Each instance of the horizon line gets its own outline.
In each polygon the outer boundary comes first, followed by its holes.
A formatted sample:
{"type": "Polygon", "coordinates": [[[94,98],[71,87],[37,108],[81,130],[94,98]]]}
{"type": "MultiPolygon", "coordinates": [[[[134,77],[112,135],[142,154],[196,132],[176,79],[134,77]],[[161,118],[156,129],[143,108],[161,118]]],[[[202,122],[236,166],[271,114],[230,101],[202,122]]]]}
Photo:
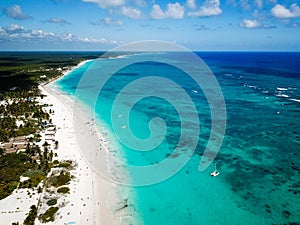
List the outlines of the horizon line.
{"type": "MultiPolygon", "coordinates": [[[[61,52],[88,52],[92,53],[109,52],[107,51],[116,52],[121,52],[123,51],[105,50],[0,50],[0,53],[19,52],[61,52]]],[[[289,53],[300,53],[300,50],[191,50],[189,51],[196,52],[237,52],[254,52],[252,53],[258,52],[265,53],[269,52],[278,53],[284,52],[289,53]]],[[[136,51],[131,51],[134,52],[138,52],[136,51]]],[[[173,52],[177,52],[179,51],[175,51],[173,52]]],[[[161,50],[164,51],[165,53],[165,50],[161,50]]]]}

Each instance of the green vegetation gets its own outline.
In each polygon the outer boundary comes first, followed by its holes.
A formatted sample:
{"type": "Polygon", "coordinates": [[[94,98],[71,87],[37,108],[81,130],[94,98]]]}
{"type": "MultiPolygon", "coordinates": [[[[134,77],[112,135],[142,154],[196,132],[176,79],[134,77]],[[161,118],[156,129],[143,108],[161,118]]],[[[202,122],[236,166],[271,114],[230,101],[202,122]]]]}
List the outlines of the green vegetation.
{"type": "MultiPolygon", "coordinates": [[[[10,116],[6,116],[8,117],[0,118],[0,141],[9,141],[7,140],[11,137],[17,136],[16,135],[14,131],[17,127],[16,126],[16,119],[10,117],[10,116]]],[[[0,114],[1,112],[1,107],[0,109],[0,114]]]]}
{"type": "MultiPolygon", "coordinates": [[[[37,164],[28,154],[22,153],[17,154],[7,154],[0,157],[0,200],[10,195],[13,191],[19,185],[19,188],[32,188],[37,186],[41,181],[45,179],[46,175],[50,171],[51,164],[47,161],[49,157],[41,157],[41,163],[37,164]],[[29,179],[19,184],[20,177],[20,176],[29,177],[29,179]]],[[[71,176],[66,174],[58,177],[59,182],[61,182],[69,179],[67,178],[71,176]]]]}
{"type": "Polygon", "coordinates": [[[52,200],[48,200],[47,203],[48,206],[52,206],[57,204],[57,199],[50,199],[52,200]]]}
{"type": "Polygon", "coordinates": [[[13,191],[18,185],[19,184],[20,176],[24,174],[28,171],[35,168],[35,164],[30,163],[30,158],[25,154],[22,153],[18,154],[10,154],[4,155],[0,157],[0,199],[2,199],[10,195],[13,191]]]}
{"type": "Polygon", "coordinates": [[[67,184],[71,179],[70,173],[66,171],[62,171],[59,175],[53,176],[50,178],[51,185],[55,187],[57,187],[62,186],[67,184]]]}
{"type": "Polygon", "coordinates": [[[57,193],[68,193],[70,189],[67,187],[62,187],[58,189],[57,188],[57,193]]]}
{"type": "Polygon", "coordinates": [[[71,160],[67,160],[67,161],[60,162],[59,164],[58,160],[56,164],[56,162],[52,162],[56,165],[53,167],[59,167],[68,169],[72,168],[72,161],[71,160]]]}
{"type": "Polygon", "coordinates": [[[1,104],[0,107],[0,115],[2,116],[0,119],[0,141],[8,141],[9,138],[14,137],[23,136],[35,133],[37,129],[43,125],[42,122],[44,120],[49,120],[50,117],[48,113],[43,112],[42,108],[43,107],[30,99],[19,98],[12,101],[11,103],[7,102],[5,105],[1,104]],[[17,127],[16,123],[17,118],[25,124],[17,127]]]}
{"type": "Polygon", "coordinates": [[[5,149],[1,148],[0,149],[0,156],[1,156],[5,153],[5,149]]]}
{"type": "Polygon", "coordinates": [[[44,171],[35,169],[37,170],[29,171],[26,172],[22,175],[31,179],[25,181],[21,183],[20,182],[19,188],[28,188],[37,187],[37,186],[41,181],[45,179],[46,175],[46,173],[44,171]]]}
{"type": "Polygon", "coordinates": [[[24,53],[20,52],[0,52],[0,100],[8,96],[11,97],[28,97],[37,96],[37,87],[39,83],[58,77],[62,73],[61,69],[65,69],[71,66],[75,66],[82,60],[98,58],[102,53],[56,52],[28,52],[24,53]]]}
{"type": "MultiPolygon", "coordinates": [[[[70,52],[64,53],[60,52],[56,53],[52,52],[0,52],[0,142],[5,143],[0,149],[0,200],[10,195],[16,187],[23,188],[28,188],[37,187],[39,183],[45,179],[51,168],[54,165],[63,169],[70,169],[72,165],[71,161],[52,163],[54,153],[48,149],[46,142],[42,149],[35,145],[34,142],[40,142],[40,136],[39,131],[44,129],[45,125],[52,122],[50,116],[51,112],[47,113],[43,111],[43,106],[38,104],[37,99],[39,97],[43,98],[38,87],[39,84],[49,81],[61,75],[65,69],[66,70],[73,66],[77,65],[82,60],[98,58],[102,53],[78,53],[70,52]],[[29,179],[20,183],[20,176],[28,177],[29,179]],[[24,153],[15,153],[20,149],[24,150],[24,153]],[[27,135],[31,135],[30,137],[26,138],[27,135]]],[[[48,183],[56,187],[59,187],[68,183],[71,178],[69,172],[62,172],[61,174],[53,176],[48,183]]],[[[53,221],[58,207],[51,207],[40,217],[43,222],[53,221]]],[[[37,208],[33,205],[24,223],[25,225],[30,224],[34,224],[37,212],[37,208]]],[[[49,201],[49,206],[56,204],[54,199],[49,201]]],[[[39,186],[38,191],[40,194],[43,188],[39,186]]],[[[62,193],[70,191],[65,189],[61,189],[62,193]]],[[[56,149],[60,143],[55,142],[56,149]]]]}
{"type": "Polygon", "coordinates": [[[39,216],[39,218],[43,223],[52,222],[55,220],[55,213],[57,212],[59,208],[57,207],[50,207],[45,213],[39,216]]]}
{"type": "Polygon", "coordinates": [[[59,161],[58,160],[54,160],[53,163],[53,164],[56,168],[59,163],[59,161]]]}
{"type": "Polygon", "coordinates": [[[34,222],[37,216],[37,209],[35,205],[32,205],[30,208],[30,210],[27,217],[25,219],[23,223],[23,225],[32,225],[36,224],[34,222]]]}
{"type": "Polygon", "coordinates": [[[6,100],[6,104],[0,104],[0,142],[6,141],[10,138],[35,133],[39,126],[41,125],[42,119],[49,119],[49,115],[41,110],[42,106],[37,105],[34,99],[37,97],[42,97],[38,85],[43,82],[46,82],[61,75],[64,69],[65,70],[71,66],[75,66],[81,61],[87,59],[96,58],[102,53],[53,53],[29,52],[25,53],[7,52],[0,52],[0,101],[6,100]],[[16,119],[21,116],[26,119],[24,126],[20,127],[16,127],[16,119]],[[9,105],[7,100],[10,100],[9,105]]]}

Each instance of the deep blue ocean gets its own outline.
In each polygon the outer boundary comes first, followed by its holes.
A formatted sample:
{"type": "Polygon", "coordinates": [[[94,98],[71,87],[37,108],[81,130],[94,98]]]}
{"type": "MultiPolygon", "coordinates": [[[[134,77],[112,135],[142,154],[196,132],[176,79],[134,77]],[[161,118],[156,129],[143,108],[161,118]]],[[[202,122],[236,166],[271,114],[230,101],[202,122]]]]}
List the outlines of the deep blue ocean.
{"type": "Polygon", "coordinates": [[[119,142],[120,157],[125,157],[127,164],[132,166],[127,168],[133,185],[144,179],[147,185],[134,186],[132,195],[128,198],[132,215],[140,219],[139,224],[154,225],[187,225],[284,224],[300,224],[300,53],[288,52],[200,52],[196,53],[208,66],[213,73],[222,91],[226,106],[226,130],[223,143],[211,165],[204,172],[198,169],[212,131],[212,121],[222,122],[224,118],[213,117],[211,111],[221,106],[215,98],[216,105],[212,106],[206,95],[215,95],[216,89],[210,89],[211,83],[206,80],[202,80],[205,91],[184,71],[173,65],[187,65],[190,72],[199,72],[199,77],[207,72],[205,66],[190,62],[184,53],[164,53],[126,54],[121,57],[102,58],[89,62],[73,71],[56,82],[60,90],[78,98],[95,111],[99,120],[105,124],[111,135],[115,135],[114,140],[119,142]],[[143,172],[139,168],[156,165],[167,158],[175,163],[170,175],[169,167],[143,172]],[[215,163],[220,174],[216,177],[210,177],[215,163]],[[115,68],[118,62],[124,62],[125,67],[113,71],[108,68],[115,68]],[[185,132],[185,138],[181,141],[181,132],[185,132]],[[139,61],[128,66],[126,62],[139,61]],[[193,132],[200,128],[199,136],[193,132]],[[84,83],[80,83],[83,77],[87,77],[84,83]],[[191,152],[193,142],[197,144],[191,152]],[[103,84],[103,76],[108,78],[103,84]],[[159,116],[161,120],[151,120],[159,116]],[[141,80],[134,86],[129,85],[141,80]],[[151,182],[157,178],[160,182],[151,182]],[[128,132],[130,127],[133,136],[128,132]],[[186,155],[188,160],[183,164],[186,155]],[[131,99],[137,100],[132,104],[131,99]],[[142,142],[150,138],[149,142],[142,142]],[[126,113],[129,107],[131,112],[126,113]],[[154,148],[147,149],[148,145],[154,148]],[[180,149],[174,153],[175,148],[180,149]],[[145,149],[137,151],[141,147],[145,149]]]}

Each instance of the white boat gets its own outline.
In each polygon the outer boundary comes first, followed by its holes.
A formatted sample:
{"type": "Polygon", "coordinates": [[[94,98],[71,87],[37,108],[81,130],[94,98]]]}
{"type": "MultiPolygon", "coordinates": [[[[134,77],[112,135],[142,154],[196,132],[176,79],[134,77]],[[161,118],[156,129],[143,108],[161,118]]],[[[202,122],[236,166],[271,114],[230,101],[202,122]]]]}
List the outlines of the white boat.
{"type": "Polygon", "coordinates": [[[216,166],[216,162],[215,165],[215,170],[209,174],[211,175],[209,176],[215,177],[219,175],[219,171],[218,173],[216,166]]]}

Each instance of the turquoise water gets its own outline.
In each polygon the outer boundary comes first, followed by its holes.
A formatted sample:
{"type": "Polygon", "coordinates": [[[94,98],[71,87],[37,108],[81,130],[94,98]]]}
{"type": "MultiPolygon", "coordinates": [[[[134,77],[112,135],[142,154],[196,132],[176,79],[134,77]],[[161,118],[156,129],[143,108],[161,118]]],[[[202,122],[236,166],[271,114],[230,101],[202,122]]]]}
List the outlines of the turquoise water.
{"type": "MultiPolygon", "coordinates": [[[[300,71],[300,53],[215,53],[197,53],[209,66],[215,75],[223,92],[227,114],[227,128],[223,144],[215,160],[220,175],[213,178],[209,175],[214,169],[213,165],[203,172],[199,172],[198,168],[211,131],[211,119],[210,106],[201,90],[186,73],[173,66],[153,61],[147,61],[130,65],[115,72],[100,90],[98,84],[108,72],[107,68],[116,66],[116,59],[125,61],[142,55],[131,55],[123,58],[105,59],[87,63],[56,82],[60,89],[71,95],[75,95],[93,108],[113,134],[113,121],[121,119],[117,126],[123,127],[117,137],[130,143],[136,139],[131,139],[126,132],[128,125],[137,138],[144,139],[150,137],[149,121],[155,117],[160,117],[166,122],[166,130],[161,129],[162,124],[158,122],[153,123],[152,132],[154,140],[161,140],[158,134],[166,132],[163,141],[151,151],[135,151],[121,142],[121,151],[130,165],[136,166],[155,165],[170,156],[178,160],[183,155],[189,155],[191,142],[196,139],[197,146],[190,160],[178,172],[159,183],[134,188],[135,199],[129,199],[130,203],[135,205],[135,215],[141,217],[144,224],[158,225],[167,224],[189,225],[200,224],[300,224],[300,71]],[[171,87],[162,88],[156,80],[148,80],[131,93],[125,93],[126,97],[119,105],[118,111],[112,113],[115,99],[125,86],[139,79],[155,76],[170,79],[180,85],[183,91],[189,95],[195,106],[200,123],[200,135],[195,137],[192,132],[199,127],[192,113],[193,108],[178,93],[178,89],[171,87]],[[183,143],[179,142],[182,120],[175,106],[162,97],[148,96],[132,106],[127,127],[122,119],[132,96],[141,96],[148,92],[158,94],[164,92],[176,98],[176,105],[184,108],[188,126],[185,131],[188,137],[183,143]],[[85,83],[78,88],[79,81],[88,69],[94,71],[85,83]],[[174,148],[180,144],[180,153],[172,155],[174,148]],[[92,100],[96,95],[97,101],[92,100]]],[[[163,58],[172,64],[177,63],[189,64],[184,54],[179,58],[170,53],[153,55],[153,59],[163,58]]],[[[129,172],[133,181],[141,178],[129,167],[129,172]]],[[[197,65],[191,64],[191,70],[197,69],[197,65]]],[[[144,177],[160,175],[159,174],[148,174],[144,177]]]]}

